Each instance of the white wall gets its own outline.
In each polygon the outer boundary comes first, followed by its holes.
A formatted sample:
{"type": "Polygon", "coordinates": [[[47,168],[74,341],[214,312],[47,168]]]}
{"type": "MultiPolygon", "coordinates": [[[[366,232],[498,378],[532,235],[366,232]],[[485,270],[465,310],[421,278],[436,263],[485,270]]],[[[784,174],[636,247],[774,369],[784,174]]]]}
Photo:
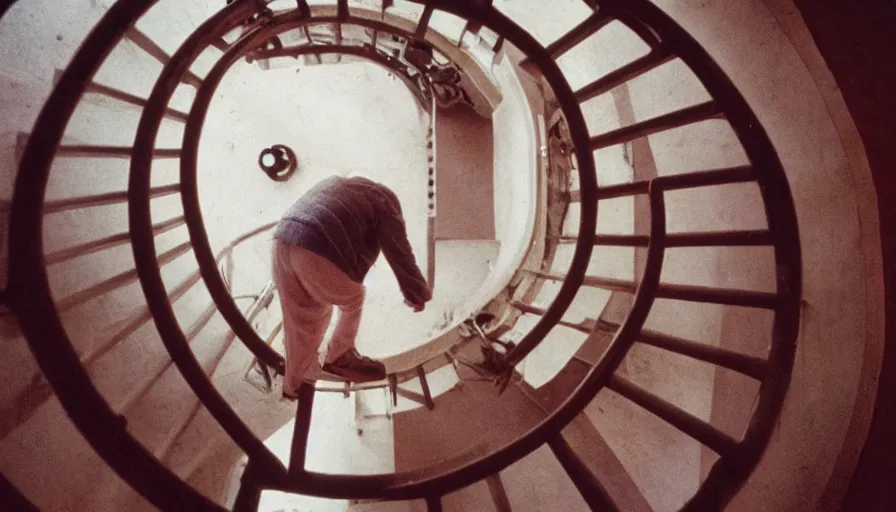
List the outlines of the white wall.
{"type": "Polygon", "coordinates": [[[504,58],[494,67],[494,74],[505,98],[493,113],[492,121],[494,132],[494,186],[495,238],[501,245],[500,253],[494,263],[495,271],[479,295],[486,300],[494,296],[507,282],[521,262],[530,243],[535,221],[534,217],[537,185],[537,142],[532,112],[510,59],[504,58]]]}

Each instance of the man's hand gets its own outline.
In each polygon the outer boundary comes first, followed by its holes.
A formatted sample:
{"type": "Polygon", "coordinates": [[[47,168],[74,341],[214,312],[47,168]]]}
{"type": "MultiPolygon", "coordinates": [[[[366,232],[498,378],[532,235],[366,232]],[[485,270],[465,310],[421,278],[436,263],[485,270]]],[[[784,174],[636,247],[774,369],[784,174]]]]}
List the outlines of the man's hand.
{"type": "Polygon", "coordinates": [[[425,309],[425,305],[421,304],[415,304],[407,300],[404,300],[405,304],[409,307],[414,310],[415,314],[421,312],[425,309]]]}
{"type": "Polygon", "coordinates": [[[405,304],[416,312],[422,312],[425,308],[425,303],[432,299],[432,294],[431,289],[427,286],[422,295],[422,303],[418,303],[405,299],[405,304]]]}

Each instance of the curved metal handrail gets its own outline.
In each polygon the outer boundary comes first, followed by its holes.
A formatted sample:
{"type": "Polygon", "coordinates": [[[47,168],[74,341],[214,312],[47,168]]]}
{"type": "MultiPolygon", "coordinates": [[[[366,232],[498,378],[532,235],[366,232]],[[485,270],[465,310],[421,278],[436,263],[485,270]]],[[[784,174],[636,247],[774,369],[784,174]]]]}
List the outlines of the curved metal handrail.
{"type": "MultiPolygon", "coordinates": [[[[251,432],[210,384],[188,348],[165,295],[156,261],[149,211],[149,166],[158,125],[152,117],[164,112],[169,95],[200,50],[202,39],[251,15],[255,4],[249,0],[238,0],[205,22],[182,46],[161,75],[146,106],[135,141],[129,191],[134,254],[147,300],[166,348],[195,393],[263,475],[262,487],[335,498],[414,498],[451,492],[499,471],[557,437],[566,426],[612,378],[612,374],[639,333],[657,293],[665,246],[664,189],[674,178],[656,178],[649,185],[651,224],[646,267],[631,309],[606,354],[560,407],[527,433],[494,452],[457,468],[374,475],[329,475],[304,471],[296,482],[288,479],[284,468],[251,432]]],[[[16,249],[10,259],[11,277],[6,296],[19,317],[33,354],[77,427],[106,462],[136,489],[159,507],[204,510],[218,508],[159,464],[129,434],[92,385],[70,343],[52,301],[41,249],[41,209],[52,159],[67,122],[93,73],[126,29],[152,4],[150,0],[118,1],[106,14],[74,57],[40,115],[22,160],[23,171],[18,174],[12,212],[11,239],[16,249]]],[[[644,0],[605,0],[600,6],[642,35],[649,44],[669,40],[714,98],[724,99],[723,111],[755,167],[774,244],[778,275],[772,350],[768,360],[770,377],[762,382],[759,404],[743,440],[711,469],[708,479],[686,507],[693,510],[716,509],[726,502],[753,469],[766,444],[789,382],[799,317],[800,260],[796,219],[784,171],[765,132],[733,84],[692,37],[655,6],[644,0]]],[[[591,252],[599,196],[586,126],[574,94],[550,54],[526,32],[485,2],[433,0],[426,5],[482,23],[518,47],[538,68],[554,92],[568,123],[580,170],[582,217],[573,264],[554,303],[520,345],[515,357],[519,361],[557,324],[582,282],[591,252]]],[[[222,62],[248,47],[263,32],[256,29],[227,51],[222,62]]]]}
{"type": "MultiPolygon", "coordinates": [[[[344,44],[306,44],[298,46],[279,48],[256,53],[255,58],[259,60],[281,57],[299,57],[305,55],[317,55],[330,54],[349,55],[362,58],[392,73],[400,79],[413,95],[419,107],[425,112],[429,110],[426,100],[419,88],[405,68],[405,66],[396,59],[373,47],[344,44]]],[[[419,73],[422,71],[411,65],[406,66],[415,70],[419,73]]]]}
{"type": "MultiPolygon", "coordinates": [[[[280,31],[298,28],[304,24],[346,21],[345,16],[308,19],[300,9],[276,15],[265,23],[264,30],[251,30],[230,47],[206,77],[195,98],[185,130],[181,167],[182,198],[195,253],[210,293],[232,303],[211,253],[201,220],[195,172],[199,137],[203,120],[216,84],[233,63],[280,31]]],[[[136,184],[140,203],[132,202],[133,211],[143,217],[148,211],[148,202],[142,197],[149,183],[149,161],[161,112],[181,77],[201,51],[203,40],[213,33],[212,19],[203,25],[179,48],[163,71],[150,97],[138,130],[132,163],[132,185],[136,184]]],[[[577,150],[582,174],[580,178],[583,206],[580,221],[580,236],[570,271],[561,287],[561,293],[526,338],[543,338],[560,319],[582,283],[591,253],[596,222],[596,181],[592,160],[585,144],[577,144],[577,150]]],[[[273,455],[255,439],[248,438],[248,429],[228,405],[217,400],[218,395],[208,381],[193,368],[192,355],[184,353],[183,335],[168,304],[157,304],[154,313],[157,324],[165,325],[166,347],[186,358],[178,368],[193,375],[187,380],[202,400],[206,396],[215,403],[205,405],[234,439],[253,459],[258,456],[269,460],[273,455]]],[[[544,69],[559,98],[566,100],[567,107],[574,104],[573,93],[557,66],[545,49],[528,34],[496,11],[489,11],[490,21],[501,23],[513,36],[507,38],[544,69]]],[[[405,496],[447,485],[461,487],[482,478],[469,478],[479,473],[460,468],[441,475],[420,480],[418,473],[412,472],[383,476],[396,483],[393,491],[405,496]]],[[[333,482],[341,497],[356,497],[354,490],[363,488],[365,484],[347,485],[350,476],[323,475],[307,472],[294,491],[310,491],[325,482],[333,482]]],[[[241,338],[255,338],[248,346],[263,342],[238,309],[219,304],[221,312],[241,338]]],[[[475,468],[489,468],[491,473],[523,457],[538,446],[517,442],[516,447],[525,446],[525,450],[513,449],[511,458],[483,458],[475,468]]],[[[272,467],[260,471],[268,474],[267,482],[271,485],[290,485],[280,470],[272,467]]],[[[567,118],[578,119],[580,141],[588,141],[581,112],[576,108],[563,110],[567,118]]],[[[146,250],[138,265],[152,265],[153,253],[146,250]]],[[[165,298],[151,296],[151,290],[159,285],[153,281],[146,294],[148,300],[161,303],[165,298]]],[[[142,220],[131,231],[144,233],[149,219],[142,220]]],[[[147,280],[160,282],[160,277],[147,270],[147,280]]]]}
{"type": "Polygon", "coordinates": [[[15,312],[32,353],[70,419],[97,453],[120,475],[155,505],[163,509],[188,508],[196,510],[222,510],[218,506],[181,480],[156,460],[150,452],[128,433],[120,417],[109,406],[92,383],[65,331],[54,304],[43,259],[42,236],[43,204],[51,166],[55,157],[54,150],[61,142],[66,125],[92,77],[108,53],[122,37],[127,27],[150,7],[152,0],[136,0],[114,3],[96,25],[74,56],[39,114],[19,167],[28,171],[17,174],[10,223],[10,245],[16,249],[10,253],[10,281],[5,293],[8,303],[15,312]]]}
{"type": "MultiPolygon", "coordinates": [[[[173,91],[193,60],[223,33],[240,24],[259,6],[246,0],[238,0],[219,11],[192,33],[163,69],[147,101],[136,132],[132,155],[129,182],[129,221],[135,262],[149,307],[162,340],[172,359],[191,388],[232,439],[252,457],[257,467],[268,473],[285,475],[285,468],[276,456],[253,434],[207,377],[196,357],[190,349],[167,296],[157,263],[153,239],[145,230],[152,224],[148,192],[150,187],[152,155],[160,122],[153,114],[164,110],[173,91]],[[184,54],[185,47],[195,52],[191,57],[184,54]]],[[[234,302],[222,280],[206,238],[199,248],[193,239],[194,253],[200,268],[200,273],[208,284],[210,273],[221,283],[221,289],[209,291],[233,331],[255,355],[269,366],[282,370],[283,358],[260,339],[234,302]],[[234,313],[225,309],[228,303],[221,304],[214,296],[226,294],[242,322],[234,324],[231,319],[234,313]],[[202,249],[209,251],[208,258],[202,249]]],[[[189,219],[190,211],[184,214],[189,219]]],[[[182,183],[181,194],[185,193],[182,183]]]]}
{"type": "MultiPolygon", "coordinates": [[[[183,205],[194,250],[201,269],[203,278],[222,315],[251,351],[261,360],[279,373],[283,373],[283,360],[270,353],[269,348],[247,322],[228,292],[219,272],[213,266],[213,259],[202,217],[198,194],[198,185],[196,181],[196,159],[189,149],[198,147],[199,133],[203,123],[190,120],[185,127],[184,146],[185,151],[182,156],[181,180],[183,205]],[[191,162],[188,167],[184,162],[191,162]]],[[[399,29],[386,23],[347,15],[309,17],[302,8],[273,15],[265,24],[243,34],[239,40],[231,46],[205,79],[200,89],[206,91],[205,96],[199,91],[193,104],[192,115],[200,113],[203,120],[208,104],[201,110],[195,109],[201,97],[211,101],[211,76],[217,76],[219,80],[231,65],[265,42],[284,32],[305,26],[332,23],[352,24],[409,38],[414,37],[413,33],[399,29]]],[[[180,51],[188,49],[186,43],[172,59],[184,58],[187,54],[180,51]]],[[[154,121],[157,125],[162,120],[158,115],[154,121]]],[[[176,84],[172,76],[170,84],[176,84]]],[[[591,245],[585,248],[590,251],[591,245]]]]}
{"type": "Polygon", "coordinates": [[[796,213],[786,175],[776,151],[760,122],[741,94],[721,68],[692,36],[655,5],[645,1],[628,3],[612,0],[606,4],[614,10],[644,21],[662,37],[676,40],[681,54],[711,96],[725,100],[724,111],[754,168],[759,173],[758,182],[774,247],[776,268],[776,305],[771,347],[768,357],[768,376],[762,382],[752,418],[734,456],[721,458],[711,469],[700,489],[683,508],[695,511],[722,508],[742,485],[756,466],[769,440],[789,386],[799,328],[802,277],[801,254],[796,213]]]}

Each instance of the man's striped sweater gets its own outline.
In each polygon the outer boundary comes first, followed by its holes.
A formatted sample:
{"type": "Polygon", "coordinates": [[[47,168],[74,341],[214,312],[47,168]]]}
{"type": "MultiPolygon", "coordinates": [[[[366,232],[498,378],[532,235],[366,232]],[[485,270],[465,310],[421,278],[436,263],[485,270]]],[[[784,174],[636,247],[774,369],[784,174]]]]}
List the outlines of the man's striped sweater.
{"type": "Polygon", "coordinates": [[[361,282],[382,251],[396,276],[405,299],[414,304],[423,304],[430,299],[429,288],[417,264],[408,240],[399,200],[392,190],[381,184],[362,177],[343,178],[334,176],[320,182],[296,202],[285,214],[275,229],[274,238],[288,244],[306,249],[328,259],[355,281],[361,282]]]}

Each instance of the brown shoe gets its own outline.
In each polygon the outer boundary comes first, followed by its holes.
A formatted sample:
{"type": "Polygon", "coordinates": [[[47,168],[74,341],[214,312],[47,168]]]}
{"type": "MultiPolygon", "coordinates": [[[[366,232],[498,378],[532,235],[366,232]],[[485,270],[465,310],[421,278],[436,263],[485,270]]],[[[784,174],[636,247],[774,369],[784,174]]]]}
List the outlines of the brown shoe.
{"type": "Polygon", "coordinates": [[[383,363],[361,355],[355,349],[351,349],[331,363],[326,363],[321,367],[324,371],[343,378],[352,382],[368,382],[382,380],[386,379],[386,371],[383,363]]]}

